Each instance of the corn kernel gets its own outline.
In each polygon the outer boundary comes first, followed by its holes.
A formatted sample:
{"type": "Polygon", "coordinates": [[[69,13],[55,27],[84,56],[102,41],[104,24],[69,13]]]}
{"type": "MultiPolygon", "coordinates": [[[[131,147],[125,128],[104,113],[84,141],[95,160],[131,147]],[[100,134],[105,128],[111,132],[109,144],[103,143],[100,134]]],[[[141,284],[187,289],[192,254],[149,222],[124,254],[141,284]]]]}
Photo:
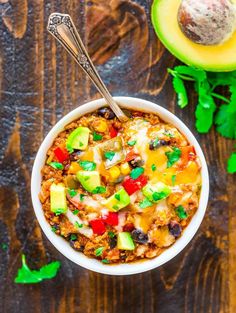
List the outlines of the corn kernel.
{"type": "Polygon", "coordinates": [[[107,121],[99,120],[97,122],[96,120],[93,124],[93,128],[94,126],[95,131],[103,133],[107,131],[108,127],[107,123],[105,122],[107,121]]]}
{"type": "Polygon", "coordinates": [[[112,181],[113,181],[118,178],[120,174],[120,170],[118,166],[114,166],[108,170],[109,174],[110,177],[112,181]]]}
{"type": "Polygon", "coordinates": [[[81,169],[80,165],[76,162],[71,162],[71,164],[68,171],[69,174],[76,174],[80,169],[81,171],[81,169]]]}
{"type": "Polygon", "coordinates": [[[130,172],[130,167],[128,163],[129,162],[127,162],[123,163],[120,167],[121,173],[124,175],[128,175],[130,172]]]}

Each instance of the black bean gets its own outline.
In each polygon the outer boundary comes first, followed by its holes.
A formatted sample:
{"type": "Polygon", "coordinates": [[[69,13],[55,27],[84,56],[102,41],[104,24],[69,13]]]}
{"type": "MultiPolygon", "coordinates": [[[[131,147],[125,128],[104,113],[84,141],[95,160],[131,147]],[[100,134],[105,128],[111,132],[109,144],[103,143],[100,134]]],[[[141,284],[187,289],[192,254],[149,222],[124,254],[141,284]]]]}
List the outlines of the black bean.
{"type": "Polygon", "coordinates": [[[126,257],[126,252],[121,252],[120,255],[120,259],[123,261],[125,261],[127,256],[126,257]]]}
{"type": "Polygon", "coordinates": [[[74,241],[73,240],[69,240],[70,246],[75,249],[74,245],[74,241]]]}
{"type": "Polygon", "coordinates": [[[82,152],[82,150],[77,150],[71,154],[70,155],[70,159],[71,161],[75,161],[79,159],[79,157],[82,152]]]}
{"type": "Polygon", "coordinates": [[[55,222],[52,226],[52,228],[56,231],[60,229],[60,228],[59,224],[55,224],[55,222]]]}
{"type": "Polygon", "coordinates": [[[159,142],[160,146],[168,146],[170,143],[169,139],[168,141],[166,140],[160,140],[159,142]]]}
{"type": "Polygon", "coordinates": [[[149,149],[151,150],[155,150],[161,147],[162,146],[168,146],[170,143],[170,141],[163,140],[159,140],[155,139],[156,140],[151,140],[149,144],[149,149]]]}
{"type": "Polygon", "coordinates": [[[84,244],[83,246],[82,244],[79,249],[76,250],[82,252],[83,252],[85,248],[84,244]]]}
{"type": "Polygon", "coordinates": [[[112,237],[114,238],[109,238],[109,245],[111,249],[114,249],[117,245],[117,241],[116,237],[112,237]]]}
{"type": "Polygon", "coordinates": [[[75,241],[71,240],[69,242],[71,247],[77,251],[82,252],[83,252],[85,247],[82,245],[79,246],[81,247],[75,247],[75,241]]]}
{"type": "Polygon", "coordinates": [[[168,226],[170,233],[176,238],[180,237],[180,236],[182,232],[182,228],[178,222],[172,221],[168,226]]]}
{"type": "Polygon", "coordinates": [[[144,233],[140,230],[138,229],[136,229],[132,231],[131,235],[134,241],[138,243],[144,244],[148,242],[148,235],[144,233]]]}
{"type": "Polygon", "coordinates": [[[144,161],[140,158],[142,157],[137,156],[139,157],[137,157],[134,159],[130,161],[129,162],[130,165],[134,168],[138,167],[142,167],[144,165],[144,161]]]}
{"type": "Polygon", "coordinates": [[[98,115],[105,118],[105,119],[110,120],[115,118],[115,114],[114,113],[111,109],[107,107],[103,107],[103,108],[98,109],[98,115]]]}

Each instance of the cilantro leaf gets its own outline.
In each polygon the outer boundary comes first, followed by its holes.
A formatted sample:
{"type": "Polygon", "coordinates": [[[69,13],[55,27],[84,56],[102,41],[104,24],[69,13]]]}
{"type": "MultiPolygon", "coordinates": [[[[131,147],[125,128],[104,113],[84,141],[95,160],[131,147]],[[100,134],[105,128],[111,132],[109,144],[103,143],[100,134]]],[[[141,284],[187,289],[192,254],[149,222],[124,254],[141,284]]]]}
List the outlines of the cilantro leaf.
{"type": "Polygon", "coordinates": [[[179,218],[182,219],[186,219],[188,216],[186,212],[184,207],[181,205],[176,208],[176,212],[179,218]]]}
{"type": "Polygon", "coordinates": [[[155,164],[153,164],[152,163],[151,168],[153,172],[156,171],[157,168],[155,164]]]}
{"type": "Polygon", "coordinates": [[[178,76],[174,76],[173,81],[173,85],[174,89],[177,94],[178,98],[178,105],[182,108],[186,107],[188,104],[188,98],[185,86],[182,79],[178,76]]]}
{"type": "Polygon", "coordinates": [[[150,146],[152,150],[156,150],[158,148],[159,144],[159,142],[160,142],[158,138],[151,140],[149,144],[149,146],[150,146]]]}
{"type": "Polygon", "coordinates": [[[55,169],[63,170],[64,168],[63,164],[58,162],[50,162],[49,165],[55,169]]]}
{"type": "Polygon", "coordinates": [[[172,182],[172,186],[174,186],[176,182],[176,175],[172,175],[171,180],[172,182]]]}
{"type": "Polygon", "coordinates": [[[167,163],[167,168],[170,168],[171,167],[180,159],[181,155],[182,154],[180,149],[176,147],[173,147],[173,151],[172,152],[170,151],[165,153],[165,156],[166,154],[168,160],[167,163]]]}
{"type": "Polygon", "coordinates": [[[141,175],[144,173],[144,168],[140,167],[137,167],[135,168],[131,171],[130,176],[132,179],[136,179],[141,175]]]}
{"type": "Polygon", "coordinates": [[[229,174],[230,172],[231,174],[236,173],[236,152],[232,153],[232,154],[228,160],[227,170],[229,174]]]}
{"type": "Polygon", "coordinates": [[[8,244],[6,243],[1,243],[1,248],[3,251],[7,251],[8,249],[8,244]]]}
{"type": "Polygon", "coordinates": [[[68,188],[68,192],[70,196],[71,197],[72,197],[76,196],[78,192],[76,190],[68,188]]]}
{"type": "Polygon", "coordinates": [[[95,250],[95,254],[97,257],[102,255],[103,251],[104,251],[104,247],[100,247],[95,250]]]}
{"type": "Polygon", "coordinates": [[[110,232],[109,230],[108,235],[110,238],[114,238],[115,237],[115,233],[111,231],[110,232]]]}
{"type": "Polygon", "coordinates": [[[52,232],[54,232],[54,233],[58,230],[58,226],[57,228],[55,225],[51,227],[52,232]]]}
{"type": "Polygon", "coordinates": [[[211,88],[207,80],[195,85],[196,91],[197,91],[199,96],[198,101],[196,112],[196,127],[199,133],[207,133],[211,127],[213,123],[213,119],[215,110],[216,110],[216,106],[213,98],[211,92],[211,88]]]}
{"type": "Polygon", "coordinates": [[[173,134],[168,130],[167,129],[164,133],[164,135],[169,137],[170,138],[174,138],[175,137],[174,134],[173,134]]]}
{"type": "Polygon", "coordinates": [[[168,193],[161,191],[163,192],[154,192],[152,195],[153,201],[158,201],[167,197],[168,193]]]}
{"type": "Polygon", "coordinates": [[[70,155],[71,154],[74,152],[74,149],[71,147],[72,146],[67,143],[66,146],[66,148],[70,155]]]}
{"type": "Polygon", "coordinates": [[[214,103],[213,102],[211,108],[205,108],[200,104],[202,103],[198,103],[195,115],[196,115],[196,127],[198,132],[201,133],[207,133],[210,129],[213,123],[214,112],[215,112],[216,107],[214,103]]]}
{"type": "Polygon", "coordinates": [[[78,208],[77,210],[76,208],[72,213],[74,214],[72,215],[77,215],[79,212],[78,208]]]}
{"type": "Polygon", "coordinates": [[[130,146],[134,146],[136,144],[137,140],[130,140],[132,141],[128,141],[128,145],[130,146]]]}
{"type": "Polygon", "coordinates": [[[207,80],[204,80],[204,81],[198,84],[195,84],[195,89],[198,93],[199,97],[199,103],[202,107],[207,109],[211,108],[213,99],[211,93],[211,89],[210,85],[207,80]]]}
{"type": "Polygon", "coordinates": [[[104,157],[109,160],[112,161],[113,157],[114,159],[115,153],[114,151],[107,151],[104,153],[104,157]]]}
{"type": "Polygon", "coordinates": [[[209,72],[207,76],[208,76],[208,80],[211,85],[214,86],[211,88],[215,89],[218,86],[222,86],[235,85],[236,83],[236,71],[231,71],[233,72],[209,72]]]}
{"type": "Polygon", "coordinates": [[[93,139],[94,141],[98,141],[102,140],[103,136],[95,132],[93,134],[93,139]]]}
{"type": "Polygon", "coordinates": [[[88,161],[80,161],[79,164],[85,171],[92,171],[96,169],[96,164],[94,162],[88,161]]]}
{"type": "Polygon", "coordinates": [[[76,221],[74,225],[76,228],[83,228],[83,224],[82,223],[78,223],[78,221],[76,221]]]}
{"type": "Polygon", "coordinates": [[[106,188],[103,186],[98,186],[91,192],[94,194],[101,194],[106,192],[106,188]]]}
{"type": "Polygon", "coordinates": [[[87,195],[81,194],[80,195],[80,201],[83,201],[85,196],[87,195]]]}
{"type": "Polygon", "coordinates": [[[144,209],[153,205],[153,203],[146,198],[144,200],[139,203],[139,207],[142,209],[144,209]]]}
{"type": "MultiPolygon", "coordinates": [[[[235,139],[236,137],[236,111],[234,112],[230,112],[229,109],[233,107],[229,105],[222,105],[219,109],[219,110],[215,118],[215,122],[217,126],[217,131],[223,136],[227,138],[235,139]]],[[[236,106],[236,101],[235,103],[235,108],[236,106]]]]}
{"type": "Polygon", "coordinates": [[[236,82],[235,80],[235,84],[230,86],[229,91],[230,89],[231,95],[229,105],[229,112],[232,113],[236,112],[236,82]]]}
{"type": "Polygon", "coordinates": [[[104,260],[103,258],[102,263],[107,264],[109,264],[109,260],[105,259],[104,260]]]}
{"type": "Polygon", "coordinates": [[[71,234],[70,239],[72,241],[76,241],[77,239],[77,235],[75,234],[71,234]]]}
{"type": "Polygon", "coordinates": [[[44,280],[45,279],[50,279],[56,276],[57,273],[60,267],[60,262],[58,261],[52,262],[42,267],[38,270],[31,270],[26,263],[26,260],[25,255],[22,255],[22,266],[18,271],[17,275],[14,281],[16,283],[29,284],[34,283],[38,283],[44,280]]]}
{"type": "Polygon", "coordinates": [[[204,81],[207,77],[206,72],[203,70],[188,66],[182,65],[178,66],[177,65],[174,69],[175,74],[182,78],[187,79],[185,80],[189,79],[194,80],[200,82],[204,81]]]}
{"type": "Polygon", "coordinates": [[[54,213],[56,216],[60,215],[64,213],[65,213],[65,209],[63,208],[59,208],[55,210],[54,213]]]}

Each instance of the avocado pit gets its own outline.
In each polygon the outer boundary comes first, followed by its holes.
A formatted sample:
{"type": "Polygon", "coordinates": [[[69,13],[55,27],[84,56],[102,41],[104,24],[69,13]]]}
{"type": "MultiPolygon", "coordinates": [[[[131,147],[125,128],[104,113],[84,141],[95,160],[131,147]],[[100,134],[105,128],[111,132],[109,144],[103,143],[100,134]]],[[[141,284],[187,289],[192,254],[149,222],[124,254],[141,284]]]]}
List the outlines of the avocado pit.
{"type": "Polygon", "coordinates": [[[236,12],[235,7],[230,0],[182,0],[178,12],[178,22],[181,29],[184,34],[188,38],[193,42],[204,45],[208,46],[221,44],[227,40],[232,35],[235,30],[236,22],[236,12]]]}

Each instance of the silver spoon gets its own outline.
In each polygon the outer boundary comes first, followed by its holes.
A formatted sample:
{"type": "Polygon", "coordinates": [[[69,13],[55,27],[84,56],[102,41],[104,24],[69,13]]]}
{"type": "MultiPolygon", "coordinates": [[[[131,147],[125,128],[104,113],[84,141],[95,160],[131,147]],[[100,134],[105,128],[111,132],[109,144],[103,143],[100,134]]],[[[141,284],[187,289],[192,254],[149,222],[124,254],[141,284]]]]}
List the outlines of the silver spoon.
{"type": "Polygon", "coordinates": [[[98,90],[107,102],[110,107],[120,121],[124,122],[128,120],[128,118],[122,111],[114,100],[103,82],[100,77],[91,60],[85,47],[84,46],[82,41],[71,18],[68,14],[52,13],[49,17],[47,29],[59,42],[82,68],[84,72],[88,75],[98,90]]]}

